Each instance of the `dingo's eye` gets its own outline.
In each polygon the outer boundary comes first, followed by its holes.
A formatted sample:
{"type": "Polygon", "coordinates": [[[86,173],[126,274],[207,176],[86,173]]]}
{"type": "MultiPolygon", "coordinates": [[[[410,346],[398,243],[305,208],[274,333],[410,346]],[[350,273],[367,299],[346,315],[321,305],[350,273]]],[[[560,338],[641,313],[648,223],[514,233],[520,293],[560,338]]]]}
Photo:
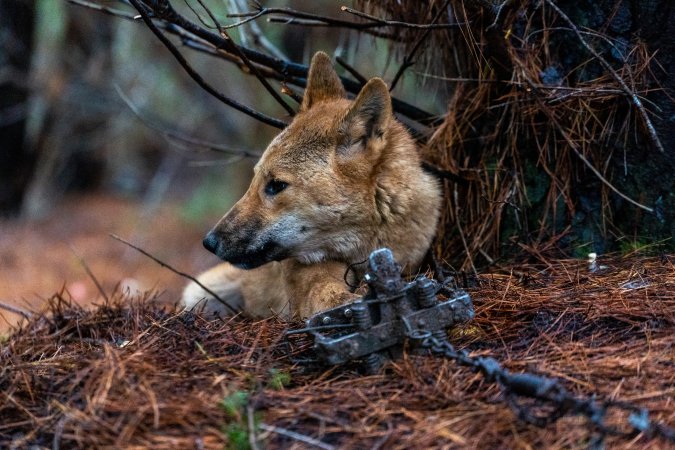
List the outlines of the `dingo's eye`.
{"type": "Polygon", "coordinates": [[[271,179],[265,187],[265,193],[270,196],[276,195],[288,187],[288,183],[275,179],[271,179]]]}

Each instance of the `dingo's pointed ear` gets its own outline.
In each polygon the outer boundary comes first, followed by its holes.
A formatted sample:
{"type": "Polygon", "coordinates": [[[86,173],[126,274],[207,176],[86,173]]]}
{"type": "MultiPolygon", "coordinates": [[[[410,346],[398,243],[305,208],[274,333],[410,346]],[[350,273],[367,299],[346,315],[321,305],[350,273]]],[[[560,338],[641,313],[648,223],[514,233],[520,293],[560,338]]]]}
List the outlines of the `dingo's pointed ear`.
{"type": "Polygon", "coordinates": [[[307,80],[307,85],[301,106],[301,111],[306,111],[319,101],[321,101],[346,97],[346,93],[339,77],[333,67],[330,57],[325,52],[317,52],[312,59],[307,80]]]}
{"type": "Polygon", "coordinates": [[[365,129],[365,137],[369,138],[375,135],[381,135],[389,120],[393,114],[392,110],[391,99],[387,85],[381,78],[372,78],[366,84],[358,95],[348,112],[345,121],[350,126],[360,123],[365,129]]]}

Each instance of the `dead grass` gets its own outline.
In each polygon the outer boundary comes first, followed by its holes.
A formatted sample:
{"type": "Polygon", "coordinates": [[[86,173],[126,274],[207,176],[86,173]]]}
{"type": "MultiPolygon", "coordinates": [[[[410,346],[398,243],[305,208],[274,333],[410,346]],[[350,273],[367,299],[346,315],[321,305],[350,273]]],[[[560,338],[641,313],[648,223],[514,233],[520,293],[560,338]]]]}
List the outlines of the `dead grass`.
{"type": "MultiPolygon", "coordinates": [[[[276,320],[211,322],[196,316],[163,310],[149,297],[132,301],[119,297],[92,310],[83,310],[56,294],[50,301],[49,313],[32,318],[3,343],[0,358],[0,447],[106,448],[246,448],[252,433],[268,448],[452,448],[585,448],[591,435],[582,418],[565,418],[549,428],[540,429],[518,422],[494,386],[484,383],[479,375],[441,359],[413,355],[391,363],[381,375],[362,376],[352,366],[314,370],[292,363],[307,342],[286,343],[281,334],[287,325],[276,320]],[[289,438],[289,430],[300,434],[289,438]]],[[[571,391],[628,401],[649,408],[653,418],[674,427],[675,359],[675,269],[672,256],[656,258],[633,257],[600,262],[608,268],[590,274],[585,262],[566,260],[551,262],[546,266],[516,266],[513,271],[482,275],[478,287],[470,289],[477,312],[475,321],[453,332],[453,343],[476,354],[493,355],[513,371],[527,370],[560,378],[571,391]]],[[[632,441],[607,439],[610,448],[666,448],[667,442],[639,437],[632,441]]]]}
{"type": "MultiPolygon", "coordinates": [[[[627,40],[609,31],[620,6],[606,16],[576,6],[573,2],[561,2],[573,19],[596,28],[584,27],[561,13],[554,2],[498,1],[401,2],[392,0],[379,2],[359,2],[360,7],[377,16],[411,23],[429,23],[440,7],[448,7],[441,22],[460,22],[462,26],[429,34],[425,53],[416,56],[416,71],[428,82],[451,92],[447,112],[426,144],[425,159],[464,179],[466,183],[446,182],[437,254],[463,269],[491,264],[505,254],[526,251],[537,257],[543,249],[562,248],[570,255],[581,244],[592,245],[587,236],[581,239],[579,235],[592,230],[609,247],[623,236],[639,235],[642,216],[654,208],[650,194],[636,187],[639,170],[630,161],[664,156],[658,139],[651,134],[650,117],[656,117],[653,104],[644,105],[638,99],[660,90],[659,79],[662,69],[655,58],[656,52],[634,34],[627,40]]],[[[412,29],[397,33],[398,41],[390,44],[402,56],[408,54],[424,31],[412,29]]]]}

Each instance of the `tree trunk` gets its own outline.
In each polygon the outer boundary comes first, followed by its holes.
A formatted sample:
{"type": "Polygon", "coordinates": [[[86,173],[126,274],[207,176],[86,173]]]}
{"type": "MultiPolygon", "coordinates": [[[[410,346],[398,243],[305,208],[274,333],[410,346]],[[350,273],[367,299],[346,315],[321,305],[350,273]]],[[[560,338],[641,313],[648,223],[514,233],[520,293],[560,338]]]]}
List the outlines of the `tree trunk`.
{"type": "Polygon", "coordinates": [[[35,2],[26,0],[0,0],[0,216],[17,212],[36,161],[36,155],[25,143],[26,113],[28,109],[29,90],[28,84],[34,26],[35,2]]]}

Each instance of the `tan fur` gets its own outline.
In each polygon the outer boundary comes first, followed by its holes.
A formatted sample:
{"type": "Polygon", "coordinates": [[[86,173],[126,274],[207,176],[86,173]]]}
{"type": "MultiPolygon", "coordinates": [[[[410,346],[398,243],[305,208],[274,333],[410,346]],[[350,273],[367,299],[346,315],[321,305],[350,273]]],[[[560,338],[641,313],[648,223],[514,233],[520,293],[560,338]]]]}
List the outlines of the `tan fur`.
{"type": "MultiPolygon", "coordinates": [[[[324,309],[348,302],[354,298],[343,278],[347,265],[364,261],[372,250],[388,246],[407,271],[416,271],[431,242],[439,216],[440,190],[437,180],[422,170],[416,145],[404,127],[394,118],[387,86],[381,79],[375,78],[369,81],[354,101],[349,101],[327,55],[319,51],[313,58],[301,110],[290,125],[272,141],[256,166],[253,179],[247,192],[211,231],[204,242],[221,258],[252,269],[242,270],[227,263],[219,265],[199,276],[200,281],[232,305],[242,309],[248,316],[263,317],[278,314],[284,318],[309,316],[324,309]],[[283,181],[288,186],[276,194],[270,195],[271,180],[283,181]]],[[[184,291],[183,302],[188,308],[203,304],[206,311],[227,313],[223,306],[192,282],[184,291]]],[[[365,264],[357,266],[357,277],[362,276],[365,264]]]]}

